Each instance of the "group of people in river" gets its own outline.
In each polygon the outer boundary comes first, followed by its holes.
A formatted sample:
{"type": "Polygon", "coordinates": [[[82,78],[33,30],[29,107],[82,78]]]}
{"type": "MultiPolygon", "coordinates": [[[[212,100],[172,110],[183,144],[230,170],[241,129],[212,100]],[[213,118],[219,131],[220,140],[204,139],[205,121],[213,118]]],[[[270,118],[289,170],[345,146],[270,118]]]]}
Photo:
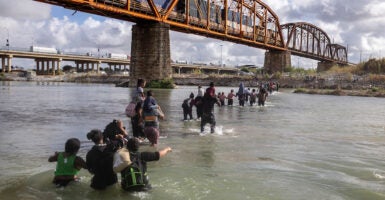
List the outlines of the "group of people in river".
{"type": "MultiPolygon", "coordinates": [[[[138,152],[140,145],[146,139],[150,142],[150,146],[157,146],[160,133],[159,124],[159,120],[165,117],[161,108],[154,97],[152,90],[148,90],[145,96],[144,89],[146,82],[142,79],[138,79],[137,86],[130,103],[126,109],[126,115],[131,118],[132,132],[132,136],[129,135],[121,120],[114,120],[105,126],[105,130],[94,129],[87,133],[87,139],[94,141],[94,146],[87,152],[85,160],[77,155],[80,148],[80,141],[76,138],[71,138],[66,141],[64,152],[57,152],[48,159],[49,162],[57,162],[53,183],[59,186],[67,186],[70,182],[78,180],[77,174],[82,169],[87,169],[93,176],[91,180],[91,187],[97,190],[102,190],[118,182],[118,175],[120,172],[121,180],[121,186],[124,190],[133,191],[145,191],[151,188],[147,175],[147,162],[156,161],[172,150],[169,146],[159,151],[149,152],[138,152]]],[[[214,134],[216,123],[214,112],[215,103],[219,106],[225,105],[225,99],[227,99],[229,107],[233,105],[233,99],[238,97],[240,107],[244,106],[245,102],[249,101],[251,106],[258,100],[258,106],[264,106],[268,93],[262,85],[257,93],[255,89],[251,90],[245,88],[242,82],[237,93],[232,90],[226,97],[223,92],[216,94],[214,82],[211,82],[208,88],[205,91],[199,84],[196,98],[192,92],[188,99],[184,100],[182,105],[185,121],[188,117],[192,120],[192,107],[196,106],[197,117],[201,122],[199,131],[204,132],[205,124],[210,124],[210,132],[214,134]]]]}
{"type": "Polygon", "coordinates": [[[183,120],[185,121],[193,119],[193,108],[196,107],[197,120],[201,120],[201,132],[203,132],[205,124],[210,123],[211,125],[211,131],[212,133],[215,127],[214,105],[216,104],[220,106],[226,105],[225,101],[227,100],[227,106],[234,106],[234,99],[237,98],[240,106],[245,106],[245,103],[249,102],[250,106],[253,106],[254,104],[258,104],[258,106],[264,106],[269,93],[271,94],[274,90],[278,91],[278,84],[276,83],[270,82],[266,84],[260,84],[258,91],[257,89],[244,88],[244,83],[240,83],[239,90],[235,93],[233,88],[226,96],[224,92],[218,92],[216,95],[214,84],[215,83],[211,82],[209,87],[205,92],[201,85],[198,86],[197,96],[196,97],[192,91],[189,97],[183,100],[182,106],[183,110],[183,120]]]}
{"type": "Polygon", "coordinates": [[[140,145],[143,144],[143,138],[147,138],[151,146],[157,146],[159,135],[159,123],[158,118],[164,118],[164,114],[154,98],[151,90],[147,91],[147,95],[145,97],[143,89],[146,83],[143,79],[139,79],[133,98],[130,104],[134,104],[131,119],[133,133],[131,137],[126,130],[121,120],[114,120],[107,125],[103,131],[96,129],[91,130],[86,136],[90,140],[94,142],[94,146],[87,152],[85,160],[77,155],[80,148],[80,140],[76,138],[71,138],[66,141],[64,152],[56,152],[47,160],[50,162],[57,162],[53,183],[59,187],[66,186],[71,182],[78,180],[77,174],[82,169],[86,169],[93,175],[90,186],[94,189],[99,190],[103,190],[119,181],[118,176],[120,172],[121,180],[120,185],[124,190],[133,191],[145,191],[151,188],[147,174],[147,162],[158,160],[172,150],[169,146],[161,150],[152,152],[138,152],[140,145]]]}

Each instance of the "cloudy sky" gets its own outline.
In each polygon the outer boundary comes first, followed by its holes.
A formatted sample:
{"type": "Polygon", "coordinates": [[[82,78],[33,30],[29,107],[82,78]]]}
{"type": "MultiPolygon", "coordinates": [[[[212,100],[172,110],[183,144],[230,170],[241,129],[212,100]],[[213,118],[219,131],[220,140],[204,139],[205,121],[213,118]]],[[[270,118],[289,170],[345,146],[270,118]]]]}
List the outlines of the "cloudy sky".
{"type": "MultiPolygon", "coordinates": [[[[97,53],[98,46],[102,54],[113,53],[130,54],[132,23],[78,12],[29,0],[0,0],[0,47],[4,48],[8,37],[11,47],[26,48],[32,45],[37,46],[58,48],[66,52],[86,52],[97,53]]],[[[349,47],[349,61],[355,63],[372,58],[379,58],[385,56],[385,1],[380,0],[263,0],[266,4],[270,6],[279,17],[281,24],[302,21],[310,23],[322,28],[335,42],[349,47]]],[[[264,50],[239,45],[190,34],[171,32],[171,56],[173,60],[179,60],[220,64],[221,55],[225,65],[234,65],[251,64],[263,67],[264,57],[264,50]]],[[[302,58],[292,57],[292,65],[307,68],[315,68],[317,62],[302,58]]],[[[25,67],[34,67],[34,62],[21,59],[14,59],[13,64],[25,67]]]]}

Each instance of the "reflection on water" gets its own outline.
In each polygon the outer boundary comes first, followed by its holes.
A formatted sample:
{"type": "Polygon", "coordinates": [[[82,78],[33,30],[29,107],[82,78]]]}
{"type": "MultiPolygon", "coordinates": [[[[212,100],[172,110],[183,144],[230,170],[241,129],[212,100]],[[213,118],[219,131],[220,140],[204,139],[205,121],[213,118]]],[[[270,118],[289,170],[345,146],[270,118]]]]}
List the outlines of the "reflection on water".
{"type": "MultiPolygon", "coordinates": [[[[103,129],[112,119],[123,119],[126,127],[130,129],[130,122],[124,115],[124,110],[133,89],[117,88],[112,85],[35,82],[0,82],[0,122],[1,126],[0,143],[0,199],[72,199],[235,199],[385,199],[385,163],[383,159],[385,145],[385,100],[377,98],[342,97],[294,94],[288,90],[270,95],[265,107],[251,106],[215,107],[217,126],[215,134],[199,133],[199,121],[182,121],[182,101],[192,92],[196,93],[197,87],[182,87],[172,90],[154,89],[154,95],[166,114],[166,119],[160,124],[161,134],[159,148],[169,146],[173,147],[173,152],[159,161],[149,164],[149,176],[154,189],[148,193],[129,193],[121,191],[118,184],[102,192],[92,190],[89,186],[91,176],[86,170],[81,171],[82,180],[64,189],[55,188],[51,183],[55,164],[47,162],[48,157],[56,151],[62,151],[66,140],[71,137],[77,137],[83,142],[79,154],[83,158],[92,145],[86,138],[86,133],[93,128],[103,129]]],[[[226,93],[235,88],[217,87],[217,92],[222,91],[226,93]]],[[[143,146],[143,150],[155,150],[150,147],[143,146]]]]}

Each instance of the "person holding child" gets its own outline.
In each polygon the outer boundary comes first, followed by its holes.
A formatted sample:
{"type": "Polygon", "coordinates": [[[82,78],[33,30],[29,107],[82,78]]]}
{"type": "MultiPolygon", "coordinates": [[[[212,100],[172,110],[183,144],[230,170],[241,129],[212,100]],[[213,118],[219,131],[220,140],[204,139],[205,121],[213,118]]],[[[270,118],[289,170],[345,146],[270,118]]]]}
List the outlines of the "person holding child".
{"type": "Polygon", "coordinates": [[[144,121],[144,134],[151,144],[151,146],[156,146],[158,143],[158,139],[160,135],[159,126],[159,119],[164,119],[164,114],[161,108],[157,103],[157,102],[153,96],[153,92],[151,90],[147,91],[147,96],[145,100],[143,105],[143,109],[142,113],[144,121]]]}

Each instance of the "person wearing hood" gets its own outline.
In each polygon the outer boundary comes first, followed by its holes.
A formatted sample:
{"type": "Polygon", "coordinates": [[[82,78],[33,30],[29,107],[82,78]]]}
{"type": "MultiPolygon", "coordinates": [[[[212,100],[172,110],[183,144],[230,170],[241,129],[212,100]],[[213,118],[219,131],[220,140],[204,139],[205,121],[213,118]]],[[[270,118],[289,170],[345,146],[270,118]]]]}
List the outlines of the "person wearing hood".
{"type": "Polygon", "coordinates": [[[237,98],[238,96],[239,104],[240,106],[244,106],[245,100],[245,90],[243,82],[241,82],[239,88],[238,92],[236,94],[237,98]]]}
{"type": "Polygon", "coordinates": [[[114,149],[113,145],[108,145],[104,143],[102,131],[98,130],[99,129],[95,129],[90,131],[87,135],[88,139],[93,141],[96,144],[88,152],[86,156],[86,162],[89,172],[94,175],[91,180],[91,186],[93,189],[100,190],[106,189],[109,186],[117,183],[118,179],[116,174],[113,170],[113,165],[114,149]]]}

